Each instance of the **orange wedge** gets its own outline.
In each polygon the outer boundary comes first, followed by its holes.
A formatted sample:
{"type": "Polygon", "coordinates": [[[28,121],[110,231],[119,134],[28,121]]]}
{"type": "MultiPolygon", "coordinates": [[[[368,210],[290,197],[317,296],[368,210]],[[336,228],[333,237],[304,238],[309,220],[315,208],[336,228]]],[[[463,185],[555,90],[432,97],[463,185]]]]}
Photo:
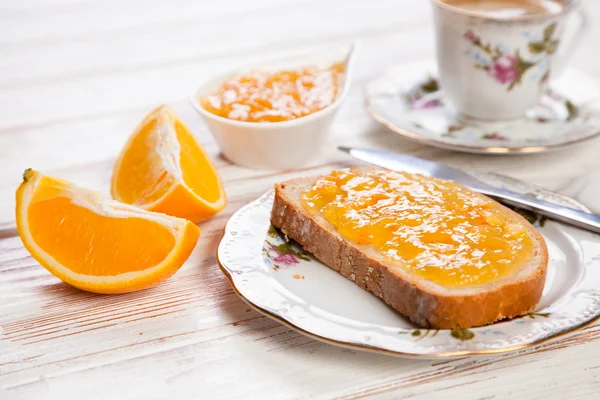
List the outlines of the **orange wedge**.
{"type": "Polygon", "coordinates": [[[144,289],[163,281],[176,272],[190,255],[199,237],[199,228],[190,221],[144,210],[108,199],[96,192],[78,187],[66,181],[31,170],[25,170],[23,182],[16,192],[16,217],[18,232],[25,246],[36,260],[55,276],[67,283],[83,290],[99,293],[124,293],[144,289]]]}
{"type": "Polygon", "coordinates": [[[224,208],[226,204],[224,189],[214,166],[192,133],[170,107],[163,105],[150,113],[138,126],[127,142],[115,165],[111,182],[111,194],[116,200],[152,211],[160,212],[198,222],[209,218],[224,208]]]}

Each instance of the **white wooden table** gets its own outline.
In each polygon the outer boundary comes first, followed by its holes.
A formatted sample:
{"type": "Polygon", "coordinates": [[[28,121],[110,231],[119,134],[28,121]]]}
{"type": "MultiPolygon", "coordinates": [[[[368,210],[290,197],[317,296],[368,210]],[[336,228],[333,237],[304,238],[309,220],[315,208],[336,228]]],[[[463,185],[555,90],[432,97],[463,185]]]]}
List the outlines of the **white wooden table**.
{"type": "MultiPolygon", "coordinates": [[[[56,399],[305,398],[410,397],[478,399],[599,398],[600,389],[600,322],[532,349],[507,354],[438,361],[417,361],[342,349],[310,339],[253,311],[235,294],[215,263],[215,250],[226,221],[235,210],[286,177],[322,172],[351,161],[333,150],[339,143],[383,147],[461,166],[505,173],[574,197],[600,213],[600,141],[596,140],[560,153],[522,157],[474,156],[442,151],[407,142],[368,119],[363,106],[363,85],[391,64],[425,60],[433,56],[432,23],[428,1],[407,0],[297,0],[286,2],[274,0],[177,0],[105,0],[0,0],[0,399],[56,399]],[[119,296],[104,296],[82,292],[65,285],[45,271],[26,253],[14,229],[14,192],[24,168],[33,167],[107,193],[112,163],[128,135],[141,118],[159,103],[169,103],[195,131],[215,158],[230,201],[225,211],[201,226],[203,234],[194,252],[182,269],[167,282],[147,291],[119,296]],[[334,128],[319,166],[282,173],[246,170],[224,162],[208,132],[186,100],[189,93],[202,79],[242,64],[323,43],[336,43],[355,38],[365,39],[353,87],[334,128]]],[[[600,78],[597,42],[600,37],[600,2],[587,2],[593,26],[574,57],[573,65],[600,78]]]]}

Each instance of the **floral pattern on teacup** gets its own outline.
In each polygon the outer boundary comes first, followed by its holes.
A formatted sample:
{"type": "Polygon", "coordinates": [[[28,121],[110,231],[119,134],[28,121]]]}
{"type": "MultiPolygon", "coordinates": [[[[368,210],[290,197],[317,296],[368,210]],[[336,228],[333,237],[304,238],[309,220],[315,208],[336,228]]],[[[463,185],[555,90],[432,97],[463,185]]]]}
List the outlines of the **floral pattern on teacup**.
{"type": "MultiPolygon", "coordinates": [[[[475,68],[486,71],[489,76],[497,82],[503,85],[507,85],[507,91],[511,91],[515,86],[520,85],[524,74],[533,67],[539,64],[542,58],[554,54],[559,44],[559,40],[552,38],[556,29],[556,23],[552,23],[544,29],[541,40],[533,40],[528,43],[528,49],[531,54],[530,59],[525,58],[517,48],[515,51],[510,51],[499,45],[492,46],[490,43],[484,43],[480,37],[470,29],[463,36],[473,46],[482,51],[483,55],[477,52],[475,56],[475,68]]],[[[550,72],[548,68],[542,75],[539,81],[539,85],[545,85],[548,80],[550,72]]]]}
{"type": "Polygon", "coordinates": [[[556,23],[553,23],[544,29],[542,40],[538,41],[533,41],[529,42],[528,47],[530,53],[535,54],[540,54],[545,53],[551,55],[555,53],[560,43],[558,39],[553,39],[552,37],[556,29],[556,23]]]}

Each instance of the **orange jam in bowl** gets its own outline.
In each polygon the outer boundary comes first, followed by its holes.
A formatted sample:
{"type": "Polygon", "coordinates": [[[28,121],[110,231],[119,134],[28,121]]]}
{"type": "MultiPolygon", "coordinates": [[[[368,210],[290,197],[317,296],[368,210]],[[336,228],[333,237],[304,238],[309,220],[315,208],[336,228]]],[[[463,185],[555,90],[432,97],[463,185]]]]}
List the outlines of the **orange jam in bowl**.
{"type": "Polygon", "coordinates": [[[292,120],[312,114],[332,104],[339,96],[342,75],[344,71],[344,64],[336,63],[325,69],[321,69],[315,66],[308,66],[292,70],[287,70],[276,72],[253,71],[233,78],[222,83],[220,87],[213,93],[200,99],[200,105],[209,112],[228,119],[249,122],[279,122],[292,120]]]}
{"type": "Polygon", "coordinates": [[[454,182],[405,173],[380,170],[339,170],[317,180],[312,187],[302,192],[302,204],[312,213],[322,216],[338,229],[339,234],[359,244],[372,246],[384,255],[384,260],[405,269],[418,276],[447,287],[464,287],[487,283],[508,275],[533,256],[533,244],[526,229],[498,210],[491,201],[481,198],[454,182]]]}

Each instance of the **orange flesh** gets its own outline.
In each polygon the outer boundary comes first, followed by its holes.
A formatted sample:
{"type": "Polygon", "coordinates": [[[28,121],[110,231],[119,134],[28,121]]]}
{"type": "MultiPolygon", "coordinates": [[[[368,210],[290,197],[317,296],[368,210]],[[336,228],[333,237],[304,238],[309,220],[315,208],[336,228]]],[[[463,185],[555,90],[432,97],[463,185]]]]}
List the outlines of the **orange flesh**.
{"type": "Polygon", "coordinates": [[[366,172],[335,171],[330,175],[316,181],[314,185],[302,194],[303,205],[313,213],[321,215],[336,227],[341,235],[357,243],[372,246],[381,252],[386,260],[408,270],[415,275],[435,282],[446,287],[462,287],[483,284],[507,276],[533,256],[533,244],[526,229],[511,221],[491,204],[453,182],[416,175],[377,170],[366,172]]]}
{"type": "Polygon", "coordinates": [[[216,92],[200,100],[201,106],[210,112],[219,116],[230,119],[249,122],[278,122],[291,120],[311,114],[328,106],[334,102],[339,95],[341,78],[344,71],[344,64],[337,63],[326,69],[320,69],[315,66],[309,66],[292,70],[288,70],[272,73],[257,71],[236,77],[223,83],[216,92]]]}
{"type": "MultiPolygon", "coordinates": [[[[140,271],[156,265],[163,261],[175,246],[175,240],[171,231],[155,222],[136,217],[118,218],[99,215],[84,207],[74,204],[68,196],[69,188],[58,181],[52,182],[40,182],[28,209],[28,223],[31,236],[41,249],[51,254],[58,263],[66,265],[75,273],[98,276],[108,276],[126,272],[140,271]]],[[[45,180],[52,179],[45,176],[45,180]]]]}
{"type": "MultiPolygon", "coordinates": [[[[127,164],[123,168],[127,170],[128,174],[121,174],[117,182],[117,191],[122,201],[128,204],[144,204],[153,202],[161,198],[165,193],[175,182],[175,177],[169,174],[162,168],[154,168],[161,165],[161,153],[153,150],[158,146],[166,147],[161,136],[152,134],[156,130],[157,120],[151,120],[134,139],[123,158],[122,164],[127,164]],[[153,183],[149,184],[147,179],[152,179],[153,183]],[[149,175],[148,171],[155,171],[149,175]]],[[[168,148],[164,149],[169,152],[168,148]]]]}
{"type": "Polygon", "coordinates": [[[208,173],[213,167],[210,161],[196,143],[195,140],[178,121],[175,126],[176,134],[181,147],[180,156],[180,165],[183,176],[183,180],[190,189],[197,195],[209,202],[216,202],[221,196],[220,183],[217,173],[208,173]]]}
{"type": "Polygon", "coordinates": [[[134,204],[143,205],[152,203],[160,199],[178,183],[179,177],[183,179],[187,187],[197,195],[209,202],[216,202],[221,196],[220,185],[216,173],[208,173],[213,170],[212,165],[189,132],[179,122],[175,121],[175,131],[179,145],[168,139],[168,134],[157,130],[158,121],[154,119],[142,128],[140,133],[136,136],[123,157],[121,164],[121,170],[128,172],[119,175],[116,189],[120,200],[128,204],[134,204]]]}

